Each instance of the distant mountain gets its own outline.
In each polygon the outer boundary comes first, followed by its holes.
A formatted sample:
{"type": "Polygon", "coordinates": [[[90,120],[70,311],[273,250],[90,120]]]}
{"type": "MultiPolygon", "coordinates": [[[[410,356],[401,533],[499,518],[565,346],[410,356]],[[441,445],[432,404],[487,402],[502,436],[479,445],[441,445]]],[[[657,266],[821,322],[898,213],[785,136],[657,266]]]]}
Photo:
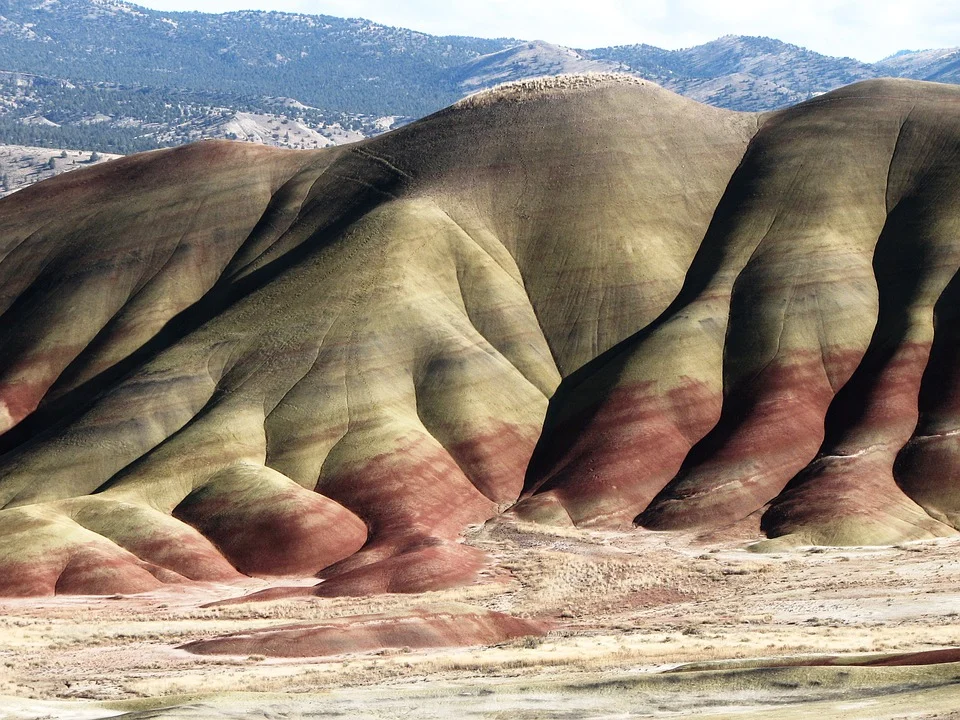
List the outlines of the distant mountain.
{"type": "Polygon", "coordinates": [[[692,48],[673,51],[642,44],[594,49],[569,48],[543,41],[434,36],[359,19],[257,11],[218,14],[159,12],[118,0],[0,0],[0,127],[0,143],[124,153],[175,145],[202,138],[239,138],[285,147],[315,147],[368,137],[440,109],[473,92],[504,82],[546,75],[593,72],[625,72],[649,79],[681,94],[722,108],[762,112],[795,103],[855,81],[886,76],[960,83],[960,49],[904,51],[875,64],[827,56],[770,38],[729,36],[692,48]]]}
{"type": "Polygon", "coordinates": [[[353,141],[382,132],[412,119],[394,115],[376,116],[321,110],[286,97],[251,97],[220,92],[141,86],[127,86],[114,83],[60,79],[25,73],[0,71],[0,139],[7,144],[85,148],[126,154],[208,138],[252,140],[261,144],[306,149],[353,141]]]}
{"type": "Polygon", "coordinates": [[[423,115],[454,101],[460,95],[451,82],[448,71],[485,54],[501,50],[519,41],[433,36],[356,19],[256,11],[219,14],[159,12],[117,0],[0,0],[0,68],[87,81],[108,81],[128,85],[165,86],[257,96],[288,96],[314,107],[373,115],[423,115]]]}
{"type": "Polygon", "coordinates": [[[941,82],[960,83],[960,48],[926,50],[916,51],[902,51],[883,60],[874,66],[882,72],[891,76],[941,82]]]}
{"type": "Polygon", "coordinates": [[[569,48],[541,41],[534,41],[521,44],[478,58],[463,65],[451,76],[457,86],[464,90],[474,90],[488,88],[497,84],[541,76],[567,74],[579,74],[592,72],[631,71],[630,67],[616,60],[596,58],[569,48]]]}
{"type": "Polygon", "coordinates": [[[774,39],[759,37],[727,36],[703,45],[683,50],[667,51],[646,45],[623,46],[589,51],[590,57],[608,61],[618,61],[632,68],[635,72],[689,97],[722,107],[741,110],[768,110],[808,99],[812,96],[860,80],[878,77],[882,75],[874,66],[849,58],[837,58],[826,56],[774,39]]]}

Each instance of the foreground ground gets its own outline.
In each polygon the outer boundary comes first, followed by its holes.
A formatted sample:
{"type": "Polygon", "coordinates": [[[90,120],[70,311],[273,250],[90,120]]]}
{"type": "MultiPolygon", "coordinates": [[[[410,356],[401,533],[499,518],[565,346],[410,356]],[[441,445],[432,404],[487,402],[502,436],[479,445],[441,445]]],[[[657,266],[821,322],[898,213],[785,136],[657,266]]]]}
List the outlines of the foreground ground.
{"type": "Polygon", "coordinates": [[[749,524],[717,536],[638,532],[628,534],[557,531],[499,521],[469,532],[468,542],[489,552],[497,561],[486,585],[425,595],[327,599],[314,598],[202,608],[204,604],[263,587],[203,586],[128,597],[4,600],[0,608],[0,718],[10,718],[430,717],[593,718],[697,716],[712,717],[765,716],[789,717],[960,718],[960,663],[891,666],[773,667],[795,656],[877,653],[901,654],[960,646],[960,540],[948,539],[884,548],[799,549],[778,554],[758,554],[745,550],[757,530],[749,524]],[[196,656],[175,648],[181,644],[226,633],[335,617],[428,608],[454,602],[549,622],[555,627],[545,638],[524,638],[488,648],[423,650],[400,648],[314,659],[196,656]],[[690,663],[706,663],[676,672],[665,672],[690,663]]]}

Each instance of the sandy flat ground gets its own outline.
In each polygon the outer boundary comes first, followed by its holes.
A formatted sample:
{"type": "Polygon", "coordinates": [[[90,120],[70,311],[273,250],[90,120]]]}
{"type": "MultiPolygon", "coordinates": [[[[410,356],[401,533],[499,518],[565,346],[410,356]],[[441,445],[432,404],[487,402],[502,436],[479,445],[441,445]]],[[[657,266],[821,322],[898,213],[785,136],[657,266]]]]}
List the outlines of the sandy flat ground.
{"type": "Polygon", "coordinates": [[[294,600],[204,608],[200,605],[263,588],[262,580],[239,586],[191,586],[131,597],[0,600],[0,718],[72,718],[425,717],[595,718],[652,717],[810,717],[960,718],[960,663],[907,667],[769,667],[779,658],[822,654],[902,653],[960,646],[960,538],[881,548],[804,548],[777,554],[755,554],[746,549],[757,530],[751,523],[709,538],[680,533],[609,533],[561,530],[498,521],[469,532],[467,541],[488,551],[497,561],[485,585],[415,596],[294,600]],[[241,630],[456,602],[555,623],[547,637],[519,639],[490,648],[415,650],[398,648],[326,658],[198,657],[175,648],[182,643],[241,630]],[[667,672],[689,662],[722,661],[699,671],[667,672]],[[757,658],[756,667],[738,667],[732,661],[757,658]]]}

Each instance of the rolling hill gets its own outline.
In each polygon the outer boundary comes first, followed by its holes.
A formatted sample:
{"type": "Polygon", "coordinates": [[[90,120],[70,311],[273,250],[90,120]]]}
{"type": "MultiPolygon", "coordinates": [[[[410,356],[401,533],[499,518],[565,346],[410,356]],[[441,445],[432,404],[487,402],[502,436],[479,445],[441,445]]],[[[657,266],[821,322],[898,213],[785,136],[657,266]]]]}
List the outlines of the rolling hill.
{"type": "Polygon", "coordinates": [[[519,82],[478,94],[396,131],[352,145],[299,151],[211,141],[131,156],[42,182],[0,201],[0,537],[0,593],[16,595],[137,592],[172,583],[256,576],[322,576],[325,582],[293,593],[348,595],[423,591],[473,582],[491,572],[490,557],[457,541],[464,529],[504,513],[534,521],[606,528],[717,528],[761,515],[768,548],[807,543],[881,543],[954,534],[960,523],[956,478],[955,275],[960,267],[957,203],[960,142],[960,87],[900,80],[866,81],[763,116],[708,107],[630,75],[592,75],[519,82]]]}

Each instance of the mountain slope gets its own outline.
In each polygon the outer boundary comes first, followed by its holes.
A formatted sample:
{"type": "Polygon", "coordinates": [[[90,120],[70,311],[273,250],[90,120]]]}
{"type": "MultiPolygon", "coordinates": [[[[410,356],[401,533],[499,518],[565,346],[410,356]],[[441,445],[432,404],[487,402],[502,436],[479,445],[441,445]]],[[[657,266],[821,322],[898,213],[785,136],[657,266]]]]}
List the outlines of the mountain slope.
{"type": "Polygon", "coordinates": [[[544,76],[567,74],[601,73],[628,70],[621,63],[592,59],[572,49],[540,41],[536,41],[510,47],[504,50],[486,55],[457,67],[453,76],[454,82],[465,91],[487,88],[502,83],[544,76]]]}
{"type": "Polygon", "coordinates": [[[35,183],[62,173],[84,168],[97,163],[115,159],[117,156],[86,153],[64,150],[24,146],[0,146],[0,198],[35,183]]]}
{"type": "Polygon", "coordinates": [[[183,88],[261,97],[282,95],[328,111],[344,111],[356,114],[422,116],[460,97],[444,76],[445,70],[515,43],[503,40],[437,37],[357,19],[342,19],[328,16],[252,11],[219,14],[159,12],[117,0],[0,0],[0,68],[81,81],[108,81],[125,85],[183,88]]]}
{"type": "Polygon", "coordinates": [[[60,79],[17,72],[0,72],[0,136],[9,144],[88,148],[125,154],[181,144],[202,139],[247,139],[275,146],[308,149],[379,134],[409,119],[392,116],[378,117],[323,111],[288,98],[276,97],[245,97],[217,91],[192,91],[60,79]]]}
{"type": "Polygon", "coordinates": [[[859,80],[879,77],[887,73],[871,65],[848,58],[833,58],[770,38],[729,35],[696,47],[673,51],[666,51],[646,45],[624,46],[591,50],[589,57],[619,62],[679,93],[699,101],[733,109],[759,111],[768,110],[809,99],[813,96],[859,80]]]}
{"type": "Polygon", "coordinates": [[[903,51],[879,62],[875,65],[882,73],[897,77],[906,77],[921,80],[955,83],[960,82],[960,48],[950,48],[919,51],[903,51]]]}

